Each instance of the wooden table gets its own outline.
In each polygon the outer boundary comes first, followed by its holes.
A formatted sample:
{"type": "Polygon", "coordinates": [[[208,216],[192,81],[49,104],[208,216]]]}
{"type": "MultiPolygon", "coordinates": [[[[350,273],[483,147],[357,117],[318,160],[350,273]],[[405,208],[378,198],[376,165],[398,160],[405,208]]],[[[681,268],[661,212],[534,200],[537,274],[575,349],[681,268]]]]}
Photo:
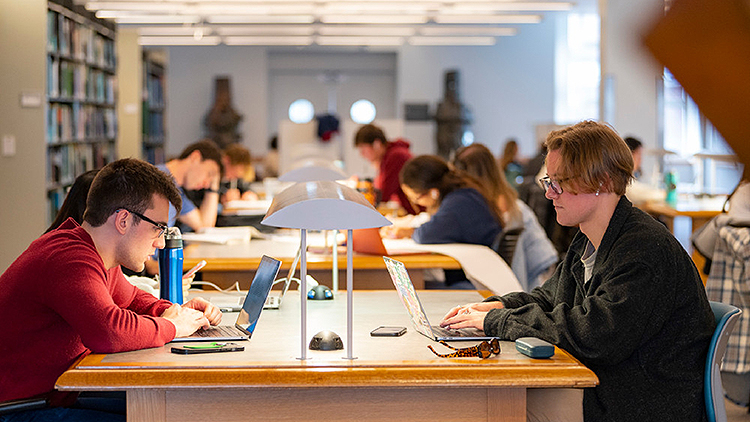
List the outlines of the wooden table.
{"type": "MultiPolygon", "coordinates": [[[[242,289],[247,289],[262,255],[266,254],[282,261],[281,273],[283,277],[292,264],[299,244],[299,239],[294,243],[271,240],[254,239],[251,241],[225,245],[201,243],[189,245],[184,249],[184,268],[189,269],[204,258],[208,263],[202,271],[203,279],[213,282],[224,288],[228,287],[238,281],[242,289]]],[[[392,289],[393,286],[381,256],[354,254],[353,259],[355,289],[392,289]]],[[[460,264],[454,259],[445,255],[430,253],[394,255],[393,258],[406,263],[416,289],[424,288],[424,270],[433,269],[461,269],[460,264]]],[[[308,274],[312,275],[319,283],[332,286],[332,277],[333,259],[331,253],[308,252],[307,259],[308,274]]],[[[339,284],[341,289],[346,289],[346,254],[342,252],[338,254],[339,284]]],[[[300,275],[298,266],[296,277],[300,275]]]]}
{"type": "MultiPolygon", "coordinates": [[[[502,342],[502,354],[489,359],[469,358],[444,359],[434,356],[426,347],[429,343],[438,350],[447,351],[444,347],[417,333],[410,324],[408,316],[395,291],[354,291],[353,360],[347,360],[345,351],[308,351],[308,360],[300,361],[299,314],[299,295],[288,294],[279,311],[265,310],[244,352],[185,356],[169,353],[170,346],[139,351],[106,355],[90,355],[79,361],[58,379],[56,388],[66,391],[106,390],[127,391],[128,421],[227,421],[244,420],[283,421],[296,420],[319,421],[343,420],[474,421],[526,421],[526,388],[594,387],[598,381],[594,373],[559,348],[551,359],[535,360],[519,354],[511,342],[502,342]],[[380,325],[408,325],[408,332],[402,337],[370,337],[368,332],[380,325]]],[[[342,291],[334,301],[308,301],[308,338],[320,330],[329,329],[339,333],[346,345],[346,294],[342,291]]],[[[482,299],[475,291],[426,291],[419,294],[423,305],[434,324],[453,305],[482,299]]],[[[234,320],[233,315],[227,314],[224,321],[234,320]]]]}

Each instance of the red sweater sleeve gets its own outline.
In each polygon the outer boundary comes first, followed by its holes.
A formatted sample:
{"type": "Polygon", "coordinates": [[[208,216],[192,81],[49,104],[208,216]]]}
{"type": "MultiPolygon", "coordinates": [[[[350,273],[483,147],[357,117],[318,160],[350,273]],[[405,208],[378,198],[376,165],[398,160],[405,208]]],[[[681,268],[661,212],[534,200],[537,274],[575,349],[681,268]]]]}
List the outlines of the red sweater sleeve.
{"type": "Polygon", "coordinates": [[[85,347],[96,353],[112,353],[161,346],[173,339],[175,335],[174,325],[166,319],[157,317],[168,306],[154,298],[148,299],[126,280],[120,271],[106,271],[100,260],[93,256],[76,255],[59,258],[68,261],[64,271],[56,276],[57,280],[49,284],[46,296],[48,306],[62,317],[80,337],[81,341],[85,347]],[[138,311],[146,311],[146,315],[140,315],[138,311]]]}

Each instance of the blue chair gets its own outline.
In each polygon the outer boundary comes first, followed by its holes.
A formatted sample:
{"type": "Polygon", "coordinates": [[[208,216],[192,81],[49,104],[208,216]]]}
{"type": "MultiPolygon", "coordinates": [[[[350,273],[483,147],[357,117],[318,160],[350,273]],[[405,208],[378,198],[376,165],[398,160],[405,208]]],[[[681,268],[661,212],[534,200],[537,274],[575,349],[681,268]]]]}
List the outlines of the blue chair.
{"type": "Polygon", "coordinates": [[[726,348],[729,337],[742,312],[739,308],[728,304],[710,301],[710,305],[716,322],[716,327],[709,346],[706,362],[704,381],[704,392],[706,409],[709,422],[726,422],[727,420],[722,383],[720,373],[720,367],[726,348]]]}

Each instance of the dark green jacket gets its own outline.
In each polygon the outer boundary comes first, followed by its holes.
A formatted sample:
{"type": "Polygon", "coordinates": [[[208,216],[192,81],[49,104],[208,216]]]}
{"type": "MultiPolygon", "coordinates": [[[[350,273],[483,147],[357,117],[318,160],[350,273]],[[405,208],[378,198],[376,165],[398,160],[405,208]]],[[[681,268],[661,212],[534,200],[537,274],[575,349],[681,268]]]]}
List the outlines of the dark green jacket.
{"type": "Polygon", "coordinates": [[[707,349],[715,325],[702,282],[692,260],[674,237],[663,225],[634,206],[623,196],[619,202],[599,247],[590,283],[584,288],[584,268],[580,259],[588,240],[579,230],[564,259],[547,283],[529,293],[515,293],[487,299],[502,301],[506,309],[491,310],[483,322],[486,333],[510,340],[526,336],[542,338],[569,352],[597,374],[600,385],[584,391],[584,420],[589,421],[706,421],[703,392],[703,374],[707,349]]]}

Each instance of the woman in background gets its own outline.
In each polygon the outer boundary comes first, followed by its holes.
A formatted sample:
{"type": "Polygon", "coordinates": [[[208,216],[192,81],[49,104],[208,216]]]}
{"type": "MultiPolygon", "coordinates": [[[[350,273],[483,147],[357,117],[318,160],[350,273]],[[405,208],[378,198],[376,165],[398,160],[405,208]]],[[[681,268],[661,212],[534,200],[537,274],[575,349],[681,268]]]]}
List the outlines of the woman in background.
{"type": "Polygon", "coordinates": [[[54,220],[45,233],[55,229],[71,216],[79,225],[83,222],[83,217],[86,207],[86,199],[92,182],[100,169],[95,169],[83,173],[76,178],[61,206],[54,220]]]}
{"type": "Polygon", "coordinates": [[[521,183],[516,179],[523,174],[523,166],[518,161],[518,152],[519,150],[518,145],[515,139],[509,139],[505,145],[498,164],[501,170],[503,171],[507,181],[514,189],[521,183]]]}
{"type": "Polygon", "coordinates": [[[480,181],[491,197],[496,198],[497,204],[502,213],[505,231],[519,228],[523,229],[517,243],[512,262],[508,262],[525,291],[529,291],[535,287],[539,286],[546,278],[548,271],[558,262],[558,256],[555,248],[539,223],[533,211],[522,201],[518,198],[518,194],[508,183],[500,170],[490,150],[484,144],[472,144],[457,151],[453,163],[456,169],[464,172],[480,181]]]}

